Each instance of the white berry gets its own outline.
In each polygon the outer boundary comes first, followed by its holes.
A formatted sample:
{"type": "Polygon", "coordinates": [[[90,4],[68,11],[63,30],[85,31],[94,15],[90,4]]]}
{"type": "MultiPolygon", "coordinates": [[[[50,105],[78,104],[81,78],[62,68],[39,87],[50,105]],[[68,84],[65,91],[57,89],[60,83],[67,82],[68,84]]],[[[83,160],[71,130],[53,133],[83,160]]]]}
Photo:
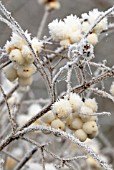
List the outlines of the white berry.
{"type": "Polygon", "coordinates": [[[12,64],[10,64],[4,68],[4,73],[6,77],[9,81],[14,81],[17,77],[17,71],[14,69],[12,64]]]}
{"type": "Polygon", "coordinates": [[[71,123],[71,125],[72,129],[76,129],[74,130],[81,129],[83,125],[83,124],[82,120],[79,118],[75,118],[71,123]]]}
{"type": "Polygon", "coordinates": [[[13,50],[12,50],[9,56],[9,59],[14,63],[19,64],[17,65],[21,65],[25,64],[25,60],[22,55],[20,50],[19,49],[15,49],[13,50]]]}
{"type": "Polygon", "coordinates": [[[80,116],[83,122],[86,122],[90,120],[91,118],[91,114],[93,114],[93,110],[90,108],[84,105],[81,107],[80,116]]]}
{"type": "Polygon", "coordinates": [[[28,46],[24,45],[22,48],[22,54],[24,59],[26,60],[27,64],[32,64],[34,60],[34,58],[28,46]]]}
{"type": "Polygon", "coordinates": [[[93,33],[91,34],[89,34],[87,38],[90,44],[95,45],[97,42],[98,44],[98,38],[97,34],[93,33]]]}
{"type": "Polygon", "coordinates": [[[22,78],[29,78],[35,71],[36,70],[34,65],[32,64],[30,65],[20,66],[17,71],[18,76],[22,78]]]}
{"type": "Polygon", "coordinates": [[[55,119],[53,122],[52,120],[51,127],[57,129],[65,130],[65,124],[59,119],[55,119]]]}
{"type": "Polygon", "coordinates": [[[81,98],[78,94],[72,93],[70,95],[69,103],[70,102],[72,109],[73,114],[74,112],[73,116],[74,114],[75,116],[75,112],[79,112],[81,107],[83,103],[81,98]]]}
{"type": "Polygon", "coordinates": [[[84,142],[87,138],[87,134],[82,130],[84,129],[78,129],[80,130],[76,130],[74,134],[74,136],[78,138],[81,142],[84,142]]]}
{"type": "Polygon", "coordinates": [[[84,133],[91,134],[92,134],[98,131],[98,128],[96,122],[92,121],[89,121],[83,124],[83,130],[86,132],[84,133]]]}
{"type": "Polygon", "coordinates": [[[43,122],[47,123],[51,123],[55,118],[55,117],[52,111],[51,110],[49,111],[42,116],[41,119],[43,122]]]}
{"type": "Polygon", "coordinates": [[[87,98],[89,99],[86,99],[84,103],[85,105],[93,110],[93,112],[96,112],[98,110],[98,106],[96,101],[93,97],[93,99],[87,98]]]}
{"type": "Polygon", "coordinates": [[[69,116],[67,115],[70,115],[72,111],[72,109],[70,104],[68,100],[64,99],[60,99],[60,100],[54,103],[52,107],[52,111],[55,115],[56,117],[61,118],[65,118],[69,116]]]}

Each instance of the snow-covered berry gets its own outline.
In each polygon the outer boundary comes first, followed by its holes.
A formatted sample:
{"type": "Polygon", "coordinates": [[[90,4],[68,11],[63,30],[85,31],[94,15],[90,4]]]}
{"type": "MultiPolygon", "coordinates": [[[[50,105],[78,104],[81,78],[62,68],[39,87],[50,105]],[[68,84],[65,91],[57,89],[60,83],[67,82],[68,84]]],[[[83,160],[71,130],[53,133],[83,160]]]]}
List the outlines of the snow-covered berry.
{"type": "Polygon", "coordinates": [[[43,122],[47,123],[51,123],[55,118],[55,116],[51,110],[49,111],[42,116],[41,119],[43,122]]]}
{"type": "Polygon", "coordinates": [[[82,120],[79,118],[75,118],[71,123],[71,125],[72,129],[76,129],[74,130],[81,129],[83,125],[83,124],[82,120]]]}
{"type": "Polygon", "coordinates": [[[69,101],[71,105],[72,109],[72,111],[74,114],[75,116],[75,112],[79,112],[81,107],[83,103],[81,98],[78,94],[72,93],[70,95],[69,101]]]}
{"type": "Polygon", "coordinates": [[[84,105],[81,107],[80,114],[80,116],[83,122],[87,122],[87,121],[91,120],[91,114],[93,114],[93,110],[90,108],[84,105]]]}
{"type": "Polygon", "coordinates": [[[91,25],[90,25],[88,21],[84,22],[82,24],[82,32],[85,33],[89,30],[91,25]]]}
{"type": "Polygon", "coordinates": [[[98,38],[97,34],[93,33],[92,33],[87,36],[87,40],[88,40],[90,44],[95,45],[97,42],[98,44],[98,38]]]}
{"type": "Polygon", "coordinates": [[[26,62],[26,64],[32,64],[34,60],[33,54],[31,52],[28,46],[27,45],[23,45],[25,46],[22,46],[22,55],[26,62]]]}
{"type": "Polygon", "coordinates": [[[92,109],[94,113],[95,112],[98,110],[98,106],[96,101],[94,97],[93,99],[87,98],[89,99],[86,99],[84,103],[85,105],[86,106],[92,109]]]}
{"type": "Polygon", "coordinates": [[[61,119],[61,118],[65,118],[69,116],[67,115],[70,115],[72,111],[71,105],[70,104],[68,100],[66,99],[61,99],[59,100],[53,104],[52,108],[52,112],[53,112],[55,116],[61,119]]]}
{"type": "MultiPolygon", "coordinates": [[[[95,27],[93,31],[98,34],[107,29],[108,26],[107,17],[106,17],[102,19],[95,27]]],[[[88,19],[90,24],[92,25],[96,20],[99,16],[103,14],[104,13],[97,10],[99,9],[94,9],[91,11],[89,11],[89,18],[88,19]]]]}
{"type": "Polygon", "coordinates": [[[17,71],[18,76],[22,78],[29,78],[34,72],[35,74],[36,69],[34,65],[32,64],[30,65],[20,66],[17,71]]]}
{"type": "Polygon", "coordinates": [[[71,130],[72,128],[72,122],[74,118],[73,117],[71,113],[66,119],[66,124],[71,130]]]}
{"type": "Polygon", "coordinates": [[[35,51],[35,52],[40,53],[42,51],[43,43],[43,42],[38,40],[35,36],[31,41],[32,46],[35,51]]]}
{"type": "Polygon", "coordinates": [[[61,40],[60,43],[61,46],[65,48],[69,48],[68,47],[70,44],[70,40],[68,39],[64,39],[66,40],[61,40]]]}
{"type": "Polygon", "coordinates": [[[57,129],[65,130],[65,125],[60,119],[56,119],[51,122],[51,127],[57,129]]]}
{"type": "Polygon", "coordinates": [[[17,65],[21,65],[25,64],[25,60],[22,55],[21,51],[19,49],[15,49],[13,50],[12,50],[9,56],[9,59],[14,63],[19,64],[17,65]]]}
{"type": "Polygon", "coordinates": [[[76,43],[80,41],[82,37],[81,31],[79,30],[70,34],[70,39],[71,43],[76,43]]]}
{"type": "Polygon", "coordinates": [[[65,40],[69,38],[69,29],[67,25],[61,20],[60,21],[57,19],[55,20],[50,23],[49,22],[48,29],[49,27],[49,32],[51,36],[53,39],[53,40],[58,41],[60,41],[65,40]]]}
{"type": "Polygon", "coordinates": [[[74,136],[78,138],[81,142],[83,142],[87,139],[87,135],[84,131],[83,129],[79,129],[75,131],[74,136]]]}
{"type": "Polygon", "coordinates": [[[98,134],[98,128],[97,131],[92,133],[93,134],[88,134],[88,138],[91,139],[95,138],[98,134]]]}
{"type": "Polygon", "coordinates": [[[97,125],[95,121],[89,121],[83,124],[83,130],[86,132],[84,133],[91,134],[92,134],[98,131],[98,129],[97,125]]]}
{"type": "Polygon", "coordinates": [[[4,68],[4,73],[6,77],[9,81],[13,81],[17,78],[18,74],[17,76],[17,71],[14,69],[12,64],[10,64],[4,68]]]}

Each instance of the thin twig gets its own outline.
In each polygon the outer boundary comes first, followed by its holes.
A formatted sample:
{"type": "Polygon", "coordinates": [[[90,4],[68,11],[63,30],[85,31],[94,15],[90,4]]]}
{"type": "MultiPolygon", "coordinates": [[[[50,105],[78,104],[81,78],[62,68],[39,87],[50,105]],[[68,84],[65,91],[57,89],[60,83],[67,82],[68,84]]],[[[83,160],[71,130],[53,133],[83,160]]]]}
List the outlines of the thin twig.
{"type": "Polygon", "coordinates": [[[43,148],[45,147],[41,147],[41,151],[42,159],[42,164],[43,170],[45,170],[45,162],[44,153],[44,149],[43,148]]]}
{"type": "Polygon", "coordinates": [[[41,130],[41,131],[45,130],[49,130],[51,132],[55,134],[59,134],[60,136],[65,138],[76,144],[80,147],[83,148],[84,152],[85,151],[91,156],[98,162],[100,166],[107,170],[112,170],[112,168],[97,155],[92,149],[87,146],[84,142],[80,142],[80,140],[72,135],[71,134],[67,134],[67,133],[58,129],[58,130],[55,129],[50,127],[42,126],[38,125],[40,126],[34,126],[30,128],[26,128],[22,131],[17,133],[14,138],[16,138],[20,136],[24,136],[23,135],[33,131],[41,130]]]}
{"type": "MultiPolygon", "coordinates": [[[[14,86],[8,94],[6,94],[6,98],[9,99],[14,92],[19,88],[19,84],[18,84],[14,86]]],[[[0,102],[0,106],[4,104],[5,102],[4,97],[0,102]]]]}
{"type": "Polygon", "coordinates": [[[92,91],[93,93],[102,97],[107,98],[113,101],[114,103],[114,97],[110,94],[102,90],[100,90],[97,88],[89,88],[88,90],[92,91]]]}
{"type": "Polygon", "coordinates": [[[17,165],[14,169],[15,170],[20,170],[25,164],[36,152],[38,148],[35,146],[34,148],[27,153],[25,155],[23,158],[17,165]]]}
{"type": "Polygon", "coordinates": [[[2,88],[0,84],[0,89],[4,98],[4,100],[6,104],[8,112],[11,125],[13,132],[14,134],[16,130],[16,125],[14,117],[11,112],[10,109],[9,105],[7,101],[7,97],[4,92],[3,88],[2,88]]]}
{"type": "Polygon", "coordinates": [[[37,36],[40,40],[42,35],[47,19],[49,14],[49,11],[47,10],[45,10],[43,17],[38,30],[37,35],[37,36]]]}

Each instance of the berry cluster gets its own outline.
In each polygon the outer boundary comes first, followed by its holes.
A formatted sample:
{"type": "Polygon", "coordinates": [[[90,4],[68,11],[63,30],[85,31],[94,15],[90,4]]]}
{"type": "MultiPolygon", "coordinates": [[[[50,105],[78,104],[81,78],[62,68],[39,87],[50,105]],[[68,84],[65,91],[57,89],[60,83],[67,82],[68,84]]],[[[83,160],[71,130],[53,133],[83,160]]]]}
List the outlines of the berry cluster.
{"type": "MultiPolygon", "coordinates": [[[[50,126],[53,128],[64,130],[64,131],[70,129],[73,134],[81,141],[83,142],[88,138],[92,139],[93,138],[98,134],[98,129],[96,121],[97,121],[97,116],[94,115],[98,108],[95,99],[91,99],[89,98],[87,99],[83,102],[80,96],[74,93],[71,93],[69,99],[61,99],[53,104],[52,109],[39,119],[39,123],[42,124],[49,126],[50,126]]],[[[50,133],[48,132],[47,132],[45,133],[50,133]]]]}
{"type": "MultiPolygon", "coordinates": [[[[60,45],[64,47],[65,48],[67,48],[70,44],[77,43],[81,40],[83,36],[91,27],[94,22],[95,24],[96,19],[101,15],[104,13],[97,10],[98,9],[93,9],[93,10],[88,13],[90,14],[85,13],[81,15],[81,18],[79,18],[75,15],[72,15],[68,16],[62,20],[59,20],[57,19],[52,22],[48,25],[49,29],[49,32],[53,40],[60,42],[60,45]]],[[[101,32],[107,29],[108,25],[108,23],[107,18],[105,18],[97,24],[92,31],[87,37],[88,42],[93,45],[95,45],[98,41],[98,37],[101,32]]]]}
{"type": "MultiPolygon", "coordinates": [[[[33,66],[34,59],[33,55],[31,51],[24,40],[19,36],[16,34],[14,32],[11,38],[11,41],[7,41],[6,45],[5,46],[6,52],[7,52],[9,56],[9,60],[11,61],[11,65],[10,63],[6,68],[5,66],[4,72],[6,77],[9,81],[13,81],[17,79],[18,79],[19,85],[24,86],[26,86],[31,85],[32,81],[32,75],[35,73],[36,69],[34,65],[33,66]]],[[[31,42],[33,48],[36,53],[39,53],[41,51],[42,43],[43,42],[39,42],[37,38],[30,39],[30,35],[27,33],[28,38],[31,42]]]]}

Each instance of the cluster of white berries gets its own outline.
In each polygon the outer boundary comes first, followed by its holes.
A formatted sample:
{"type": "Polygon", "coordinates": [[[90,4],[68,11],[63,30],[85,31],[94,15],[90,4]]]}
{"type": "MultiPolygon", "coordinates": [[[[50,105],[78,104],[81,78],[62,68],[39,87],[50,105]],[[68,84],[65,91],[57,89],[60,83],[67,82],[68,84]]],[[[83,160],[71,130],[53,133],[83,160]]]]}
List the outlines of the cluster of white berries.
{"type": "Polygon", "coordinates": [[[47,126],[51,126],[53,128],[60,129],[64,131],[68,129],[70,129],[73,134],[81,141],[83,142],[84,141],[88,138],[92,139],[93,138],[98,134],[98,129],[96,121],[97,121],[97,116],[96,116],[93,114],[97,111],[98,107],[96,102],[95,99],[91,99],[89,98],[87,99],[83,102],[81,98],[78,94],[72,93],[71,92],[69,99],[63,98],[65,99],[61,99],[54,103],[51,110],[49,111],[43,116],[39,119],[39,123],[47,126]]]}
{"type": "MultiPolygon", "coordinates": [[[[84,34],[90,29],[91,25],[95,22],[98,17],[99,16],[103,14],[104,13],[97,10],[99,9],[93,9],[93,11],[90,11],[88,15],[87,13],[82,14],[81,18],[78,18],[75,14],[74,16],[72,15],[68,16],[62,20],[59,20],[57,19],[52,22],[48,25],[50,34],[53,39],[53,40],[61,42],[60,43],[60,45],[66,48],[71,44],[79,42],[84,34]]],[[[101,32],[107,29],[108,23],[107,18],[105,18],[99,22],[95,27],[92,32],[88,35],[87,40],[88,40],[90,44],[95,45],[98,41],[98,37],[101,32]]]]}
{"type": "Polygon", "coordinates": [[[60,7],[60,3],[56,0],[39,0],[40,5],[41,4],[44,4],[47,10],[50,11],[57,9],[61,8],[60,7]]]}
{"type": "MultiPolygon", "coordinates": [[[[5,66],[4,72],[6,77],[9,81],[13,81],[17,79],[18,79],[19,85],[24,86],[26,86],[31,85],[32,81],[32,75],[35,73],[36,69],[34,65],[33,66],[34,59],[33,55],[31,51],[24,40],[19,36],[15,33],[13,33],[11,39],[11,41],[7,41],[7,42],[5,46],[6,52],[7,52],[9,56],[9,60],[11,61],[11,65],[10,63],[6,68],[5,66]]],[[[38,41],[38,39],[37,38],[33,38],[31,41],[30,35],[26,32],[25,33],[27,37],[31,43],[32,45],[33,50],[34,48],[35,53],[37,53],[41,52],[42,44],[43,46],[42,42],[38,41]]]]}

